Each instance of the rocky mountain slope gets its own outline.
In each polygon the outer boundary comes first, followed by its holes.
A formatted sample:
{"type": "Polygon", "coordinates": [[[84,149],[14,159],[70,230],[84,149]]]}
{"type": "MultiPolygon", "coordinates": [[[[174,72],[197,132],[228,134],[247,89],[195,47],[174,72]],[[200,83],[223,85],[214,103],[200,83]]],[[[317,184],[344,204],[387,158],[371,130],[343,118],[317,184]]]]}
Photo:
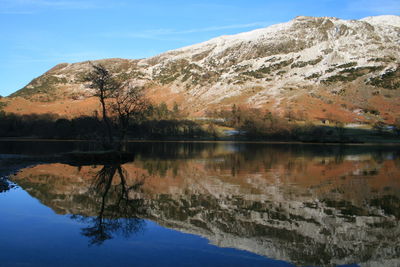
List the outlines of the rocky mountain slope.
{"type": "MultiPolygon", "coordinates": [[[[175,101],[179,103],[193,115],[202,115],[205,111],[222,108],[228,108],[233,104],[237,104],[268,109],[281,115],[291,111],[299,120],[328,118],[348,122],[370,122],[380,120],[390,123],[400,115],[400,16],[379,16],[366,18],[359,20],[344,20],[328,17],[297,17],[290,22],[274,25],[269,27],[231,36],[223,36],[195,45],[167,52],[151,58],[138,60],[112,59],[94,61],[93,64],[102,64],[107,67],[120,79],[131,79],[137,84],[146,86],[148,95],[156,102],[166,101],[169,105],[175,101]]],[[[6,110],[23,113],[32,113],[26,100],[45,103],[31,105],[36,113],[53,112],[67,115],[73,109],[83,109],[82,114],[96,108],[96,101],[89,101],[92,92],[80,79],[90,70],[90,61],[72,64],[64,63],[56,66],[12,95],[6,110]]]]}

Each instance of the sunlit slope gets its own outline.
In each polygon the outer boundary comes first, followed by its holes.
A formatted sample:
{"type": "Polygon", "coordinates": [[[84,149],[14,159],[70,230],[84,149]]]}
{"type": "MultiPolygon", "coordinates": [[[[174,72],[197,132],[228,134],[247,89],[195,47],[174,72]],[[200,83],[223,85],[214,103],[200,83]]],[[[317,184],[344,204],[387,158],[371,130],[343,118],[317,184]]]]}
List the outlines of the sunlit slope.
{"type": "MultiPolygon", "coordinates": [[[[138,60],[118,59],[107,59],[93,62],[107,67],[121,80],[132,80],[135,84],[146,86],[148,96],[156,102],[178,103],[192,115],[203,115],[205,111],[220,108],[229,108],[232,104],[236,104],[269,109],[280,114],[290,111],[299,120],[310,119],[314,120],[334,118],[342,122],[372,121],[381,119],[390,124],[400,113],[400,16],[379,16],[356,20],[344,20],[328,17],[298,17],[288,22],[249,32],[228,36],[223,36],[195,45],[167,52],[151,58],[138,60]]],[[[56,66],[15,93],[11,95],[6,111],[26,114],[51,112],[66,115],[90,114],[98,106],[89,98],[93,93],[82,80],[91,67],[89,61],[71,64],[64,63],[56,66]],[[28,104],[23,99],[33,102],[28,104]]]]}

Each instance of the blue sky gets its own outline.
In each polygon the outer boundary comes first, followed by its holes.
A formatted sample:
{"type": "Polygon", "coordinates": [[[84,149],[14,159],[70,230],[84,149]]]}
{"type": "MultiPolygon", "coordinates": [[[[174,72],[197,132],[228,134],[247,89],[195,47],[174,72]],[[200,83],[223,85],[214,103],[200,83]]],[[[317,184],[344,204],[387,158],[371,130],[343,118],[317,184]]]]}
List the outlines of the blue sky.
{"type": "Polygon", "coordinates": [[[21,88],[34,78],[40,75],[58,63],[71,62],[117,57],[124,58],[142,58],[152,56],[165,51],[204,41],[217,36],[242,32],[290,20],[298,15],[317,16],[332,16],[347,19],[357,19],[369,16],[387,14],[400,15],[400,0],[394,0],[301,0],[276,1],[262,0],[204,0],[200,1],[180,0],[171,0],[167,1],[155,0],[140,1],[130,0],[0,0],[0,95],[5,96],[21,88]]]}

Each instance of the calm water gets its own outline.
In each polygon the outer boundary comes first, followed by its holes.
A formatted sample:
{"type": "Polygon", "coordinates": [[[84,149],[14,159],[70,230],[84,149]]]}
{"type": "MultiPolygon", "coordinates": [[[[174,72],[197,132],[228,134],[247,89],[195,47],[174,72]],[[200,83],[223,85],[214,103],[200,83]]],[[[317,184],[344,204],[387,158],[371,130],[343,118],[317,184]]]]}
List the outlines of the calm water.
{"type": "Polygon", "coordinates": [[[279,144],[192,143],[131,143],[129,149],[136,159],[130,163],[89,166],[58,161],[56,155],[73,150],[92,150],[96,144],[83,142],[0,142],[0,177],[7,177],[0,180],[0,266],[232,266],[400,266],[400,147],[380,146],[354,146],[279,144]]]}

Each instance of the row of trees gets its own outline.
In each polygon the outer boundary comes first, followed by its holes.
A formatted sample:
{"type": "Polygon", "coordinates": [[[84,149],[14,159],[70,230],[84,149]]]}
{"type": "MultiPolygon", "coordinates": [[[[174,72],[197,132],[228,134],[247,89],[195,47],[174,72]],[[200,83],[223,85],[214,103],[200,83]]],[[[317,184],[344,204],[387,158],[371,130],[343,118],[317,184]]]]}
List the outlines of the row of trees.
{"type": "Polygon", "coordinates": [[[233,105],[231,110],[222,110],[210,113],[212,117],[220,118],[224,119],[218,124],[234,128],[244,133],[249,136],[278,135],[282,135],[289,132],[292,126],[288,121],[283,118],[278,116],[267,110],[263,110],[254,108],[250,108],[238,107],[235,105],[233,105]]]}
{"type": "MultiPolygon", "coordinates": [[[[364,135],[381,135],[386,137],[395,136],[391,133],[382,131],[377,133],[365,130],[353,130],[350,132],[345,128],[343,123],[332,121],[329,126],[320,125],[316,125],[309,121],[304,121],[300,124],[285,113],[282,117],[267,110],[252,108],[238,107],[234,104],[230,110],[224,110],[209,112],[208,116],[215,118],[222,118],[222,120],[215,120],[215,123],[224,126],[235,128],[243,138],[247,139],[268,140],[287,140],[315,142],[348,142],[361,141],[358,134],[364,135]]],[[[397,131],[397,135],[400,135],[400,131],[397,131]]]]}
{"type": "MultiPolygon", "coordinates": [[[[215,139],[220,137],[221,126],[234,127],[239,133],[238,138],[256,140],[287,140],[310,141],[337,141],[341,142],[351,141],[343,125],[339,123],[329,126],[316,125],[309,123],[298,125],[267,111],[252,109],[235,108],[230,111],[222,111],[214,112],[214,116],[224,119],[197,122],[176,117],[173,110],[164,109],[164,104],[151,105],[147,112],[141,115],[141,119],[131,120],[123,134],[130,138],[143,139],[175,139],[215,139]]],[[[107,136],[107,129],[102,119],[95,116],[90,117],[86,116],[69,119],[62,118],[54,114],[32,115],[25,115],[7,114],[0,111],[0,137],[29,137],[59,139],[86,139],[103,141],[107,136]]],[[[110,119],[113,140],[121,137],[118,132],[120,128],[115,117],[110,119]]],[[[382,135],[388,135],[383,128],[374,134],[382,135]]],[[[367,134],[361,130],[358,130],[360,134],[367,134]]]]}
{"type": "MultiPolygon", "coordinates": [[[[0,137],[26,137],[52,139],[70,139],[99,140],[104,143],[103,139],[107,137],[107,129],[101,118],[85,116],[71,119],[60,118],[59,116],[54,114],[32,115],[25,115],[7,114],[0,111],[0,137]]],[[[152,114],[146,115],[141,121],[131,121],[126,129],[126,136],[130,138],[143,139],[200,139],[209,138],[210,134],[199,124],[190,120],[164,119],[152,119],[152,114]]],[[[113,136],[113,140],[119,138],[118,133],[118,125],[116,125],[114,119],[111,119],[111,129],[113,136]]]]}

